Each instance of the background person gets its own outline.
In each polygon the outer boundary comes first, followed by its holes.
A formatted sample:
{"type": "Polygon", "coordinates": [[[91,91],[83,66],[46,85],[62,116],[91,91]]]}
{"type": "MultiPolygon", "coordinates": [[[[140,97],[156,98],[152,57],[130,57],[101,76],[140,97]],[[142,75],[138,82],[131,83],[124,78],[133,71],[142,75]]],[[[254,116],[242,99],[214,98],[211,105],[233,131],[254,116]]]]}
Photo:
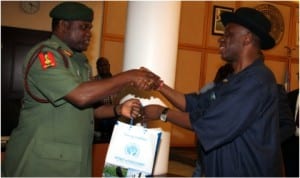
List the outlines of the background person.
{"type": "MultiPolygon", "coordinates": [[[[115,117],[102,119],[96,119],[95,121],[95,125],[94,142],[109,142],[109,141],[111,137],[114,126],[119,117],[119,116],[115,117]]],[[[97,74],[94,78],[96,80],[100,80],[112,77],[112,74],[110,70],[110,64],[108,59],[104,57],[99,57],[96,62],[97,74]]],[[[94,106],[98,107],[102,105],[108,105],[117,104],[118,102],[116,96],[118,94],[113,94],[115,95],[110,95],[102,99],[101,101],[94,105],[94,106]]]]}
{"type": "Polygon", "coordinates": [[[299,88],[288,93],[288,99],[290,107],[292,112],[293,120],[296,125],[296,131],[292,134],[293,135],[283,142],[282,147],[283,155],[285,166],[285,173],[287,177],[299,177],[299,88]]]}
{"type": "Polygon", "coordinates": [[[98,58],[96,63],[97,71],[97,75],[93,78],[100,80],[98,79],[103,79],[112,77],[112,74],[110,70],[110,64],[108,59],[104,57],[100,57],[101,58],[98,58]]]}

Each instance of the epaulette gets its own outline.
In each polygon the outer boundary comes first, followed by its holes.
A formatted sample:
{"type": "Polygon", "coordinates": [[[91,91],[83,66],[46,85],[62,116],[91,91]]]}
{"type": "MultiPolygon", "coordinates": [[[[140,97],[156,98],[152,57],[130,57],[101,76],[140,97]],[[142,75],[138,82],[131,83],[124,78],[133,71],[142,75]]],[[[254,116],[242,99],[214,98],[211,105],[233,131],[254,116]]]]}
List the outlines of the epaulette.
{"type": "Polygon", "coordinates": [[[63,49],[59,43],[51,41],[48,41],[44,42],[44,45],[49,48],[55,50],[59,50],[61,52],[65,55],[69,57],[72,57],[73,53],[72,51],[67,49],[63,49]]]}

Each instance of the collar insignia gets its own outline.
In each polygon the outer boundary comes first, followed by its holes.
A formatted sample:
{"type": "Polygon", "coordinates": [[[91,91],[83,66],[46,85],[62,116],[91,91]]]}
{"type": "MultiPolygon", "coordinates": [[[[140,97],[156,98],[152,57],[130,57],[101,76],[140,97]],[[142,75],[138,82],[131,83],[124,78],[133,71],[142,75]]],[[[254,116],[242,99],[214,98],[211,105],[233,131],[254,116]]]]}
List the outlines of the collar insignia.
{"type": "Polygon", "coordinates": [[[61,50],[63,51],[63,53],[69,57],[71,57],[73,54],[73,52],[65,49],[61,50]]]}

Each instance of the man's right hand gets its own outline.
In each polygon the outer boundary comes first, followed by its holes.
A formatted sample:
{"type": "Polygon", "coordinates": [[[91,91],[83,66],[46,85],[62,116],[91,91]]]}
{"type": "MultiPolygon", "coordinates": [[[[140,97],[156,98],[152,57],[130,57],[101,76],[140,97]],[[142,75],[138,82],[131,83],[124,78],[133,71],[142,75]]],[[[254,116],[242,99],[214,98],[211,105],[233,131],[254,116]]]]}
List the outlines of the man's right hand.
{"type": "Polygon", "coordinates": [[[153,73],[149,71],[141,69],[133,69],[135,70],[126,71],[131,74],[132,79],[132,83],[131,84],[135,87],[140,90],[156,90],[160,85],[161,81],[160,77],[153,73]]]}

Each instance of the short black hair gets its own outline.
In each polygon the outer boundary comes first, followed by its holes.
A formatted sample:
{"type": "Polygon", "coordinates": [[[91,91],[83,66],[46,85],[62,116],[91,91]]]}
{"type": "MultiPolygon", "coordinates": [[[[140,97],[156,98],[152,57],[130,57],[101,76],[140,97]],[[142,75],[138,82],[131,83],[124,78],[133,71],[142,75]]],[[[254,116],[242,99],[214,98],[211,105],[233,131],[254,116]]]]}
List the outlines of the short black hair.
{"type": "Polygon", "coordinates": [[[52,31],[56,31],[58,27],[60,19],[54,18],[52,20],[52,31]]]}

